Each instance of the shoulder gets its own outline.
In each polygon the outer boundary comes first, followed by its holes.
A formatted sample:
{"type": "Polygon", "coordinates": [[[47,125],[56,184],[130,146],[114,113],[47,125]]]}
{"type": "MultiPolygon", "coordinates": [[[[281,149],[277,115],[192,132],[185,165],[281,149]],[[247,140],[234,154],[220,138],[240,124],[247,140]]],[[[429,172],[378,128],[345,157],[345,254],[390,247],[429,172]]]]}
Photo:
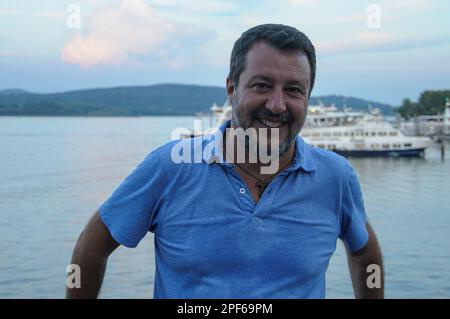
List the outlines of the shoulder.
{"type": "Polygon", "coordinates": [[[169,164],[170,164],[171,151],[172,149],[179,141],[175,140],[174,141],[170,141],[160,146],[153,150],[145,157],[144,162],[145,163],[158,163],[162,165],[169,164]]]}
{"type": "Polygon", "coordinates": [[[167,171],[174,172],[192,166],[191,164],[198,164],[203,162],[203,151],[207,142],[203,137],[199,137],[185,139],[173,140],[168,142],[160,146],[147,155],[144,161],[160,167],[167,171]]]}

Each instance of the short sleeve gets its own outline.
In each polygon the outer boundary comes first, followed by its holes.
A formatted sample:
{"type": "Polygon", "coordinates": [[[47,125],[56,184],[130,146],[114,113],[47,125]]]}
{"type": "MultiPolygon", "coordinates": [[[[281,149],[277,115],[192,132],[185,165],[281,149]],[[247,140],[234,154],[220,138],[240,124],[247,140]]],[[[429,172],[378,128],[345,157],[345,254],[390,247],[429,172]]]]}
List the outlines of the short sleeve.
{"type": "Polygon", "coordinates": [[[101,219],[109,230],[113,238],[119,243],[127,247],[136,247],[140,241],[147,233],[151,226],[155,211],[155,206],[161,197],[166,185],[162,160],[160,158],[160,153],[158,149],[148,155],[122,182],[109,198],[100,207],[99,211],[101,219]]]}
{"type": "Polygon", "coordinates": [[[349,170],[349,177],[344,190],[342,202],[341,229],[340,237],[347,245],[351,251],[356,251],[362,249],[367,244],[368,238],[368,233],[366,227],[366,215],[362,193],[358,178],[353,168],[350,165],[349,170]]]}

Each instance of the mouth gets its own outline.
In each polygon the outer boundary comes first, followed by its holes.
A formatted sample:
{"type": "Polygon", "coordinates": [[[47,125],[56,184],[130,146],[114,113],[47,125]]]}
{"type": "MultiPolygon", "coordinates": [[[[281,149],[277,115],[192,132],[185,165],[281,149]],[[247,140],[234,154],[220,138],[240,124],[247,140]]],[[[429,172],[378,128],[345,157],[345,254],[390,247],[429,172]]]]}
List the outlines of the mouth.
{"type": "Polygon", "coordinates": [[[262,118],[257,117],[256,119],[259,123],[268,128],[279,128],[285,125],[287,123],[283,121],[270,119],[262,118]]]}

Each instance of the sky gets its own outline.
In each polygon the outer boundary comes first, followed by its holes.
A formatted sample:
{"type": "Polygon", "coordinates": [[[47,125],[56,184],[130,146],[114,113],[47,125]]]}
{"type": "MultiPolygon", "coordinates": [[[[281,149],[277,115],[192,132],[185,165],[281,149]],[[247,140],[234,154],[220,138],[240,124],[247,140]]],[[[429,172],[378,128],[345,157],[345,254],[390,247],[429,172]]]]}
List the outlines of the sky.
{"type": "Polygon", "coordinates": [[[0,0],[0,89],[18,88],[37,93],[57,92],[89,88],[173,83],[224,86],[229,67],[229,58],[234,41],[248,28],[262,23],[280,23],[293,26],[308,35],[316,49],[318,68],[313,96],[332,94],[358,97],[399,106],[404,98],[416,100],[423,90],[450,89],[450,0],[385,0],[375,1],[353,0],[248,0],[71,0],[0,0]]]}

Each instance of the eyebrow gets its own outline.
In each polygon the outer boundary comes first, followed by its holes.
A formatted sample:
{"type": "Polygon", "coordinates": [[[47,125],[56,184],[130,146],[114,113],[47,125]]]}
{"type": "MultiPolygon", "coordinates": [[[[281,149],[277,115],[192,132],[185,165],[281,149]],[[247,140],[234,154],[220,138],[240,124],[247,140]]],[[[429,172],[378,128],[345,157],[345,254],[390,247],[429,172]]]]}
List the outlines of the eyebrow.
{"type": "MultiPolygon", "coordinates": [[[[268,82],[272,82],[272,79],[269,77],[261,75],[254,75],[247,81],[247,85],[248,84],[256,80],[260,80],[268,82]]],[[[300,86],[305,89],[306,89],[307,85],[305,80],[299,81],[297,80],[287,81],[287,85],[296,85],[300,86]]]]}

